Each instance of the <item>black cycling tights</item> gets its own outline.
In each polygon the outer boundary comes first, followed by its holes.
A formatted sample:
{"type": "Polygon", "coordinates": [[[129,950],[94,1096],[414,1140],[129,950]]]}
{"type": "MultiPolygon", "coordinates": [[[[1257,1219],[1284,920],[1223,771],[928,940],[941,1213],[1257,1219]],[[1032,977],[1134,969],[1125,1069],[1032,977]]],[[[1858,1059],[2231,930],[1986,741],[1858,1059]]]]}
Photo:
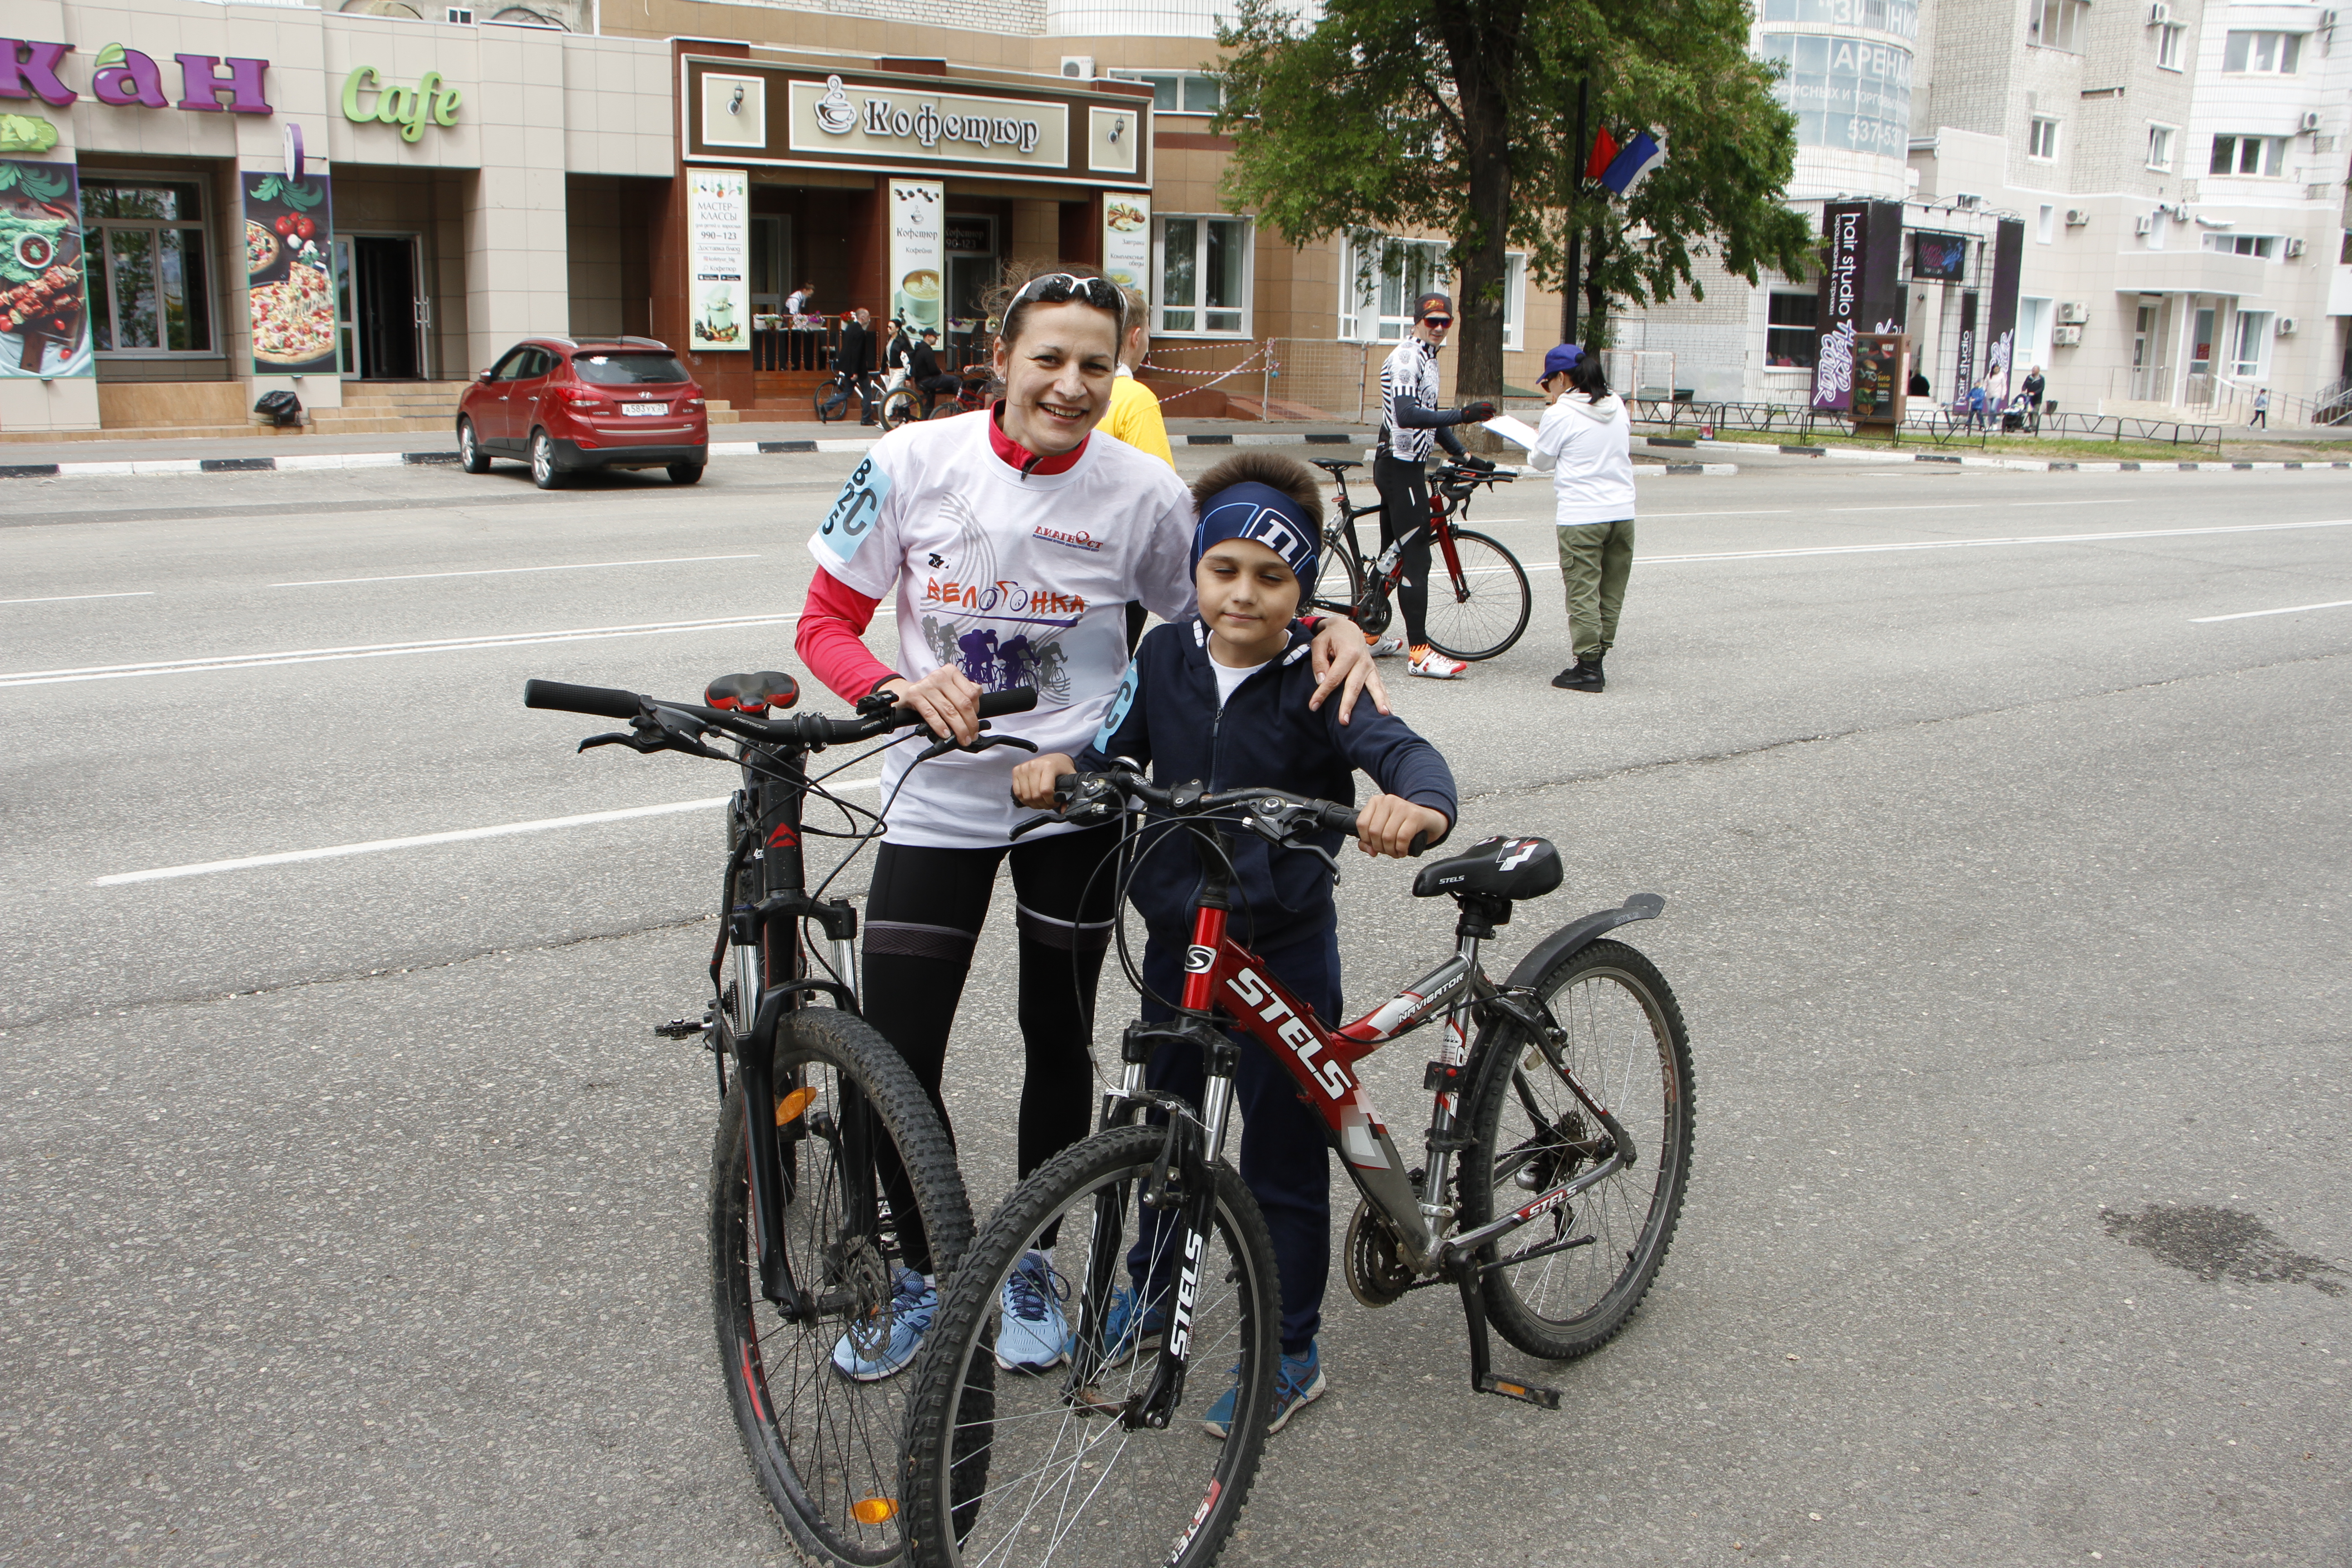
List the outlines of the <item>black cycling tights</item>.
{"type": "Polygon", "coordinates": [[[1374,484],[1383,504],[1381,518],[1382,550],[1407,530],[1419,528],[1419,534],[1401,553],[1403,574],[1396,595],[1410,645],[1417,647],[1428,643],[1425,623],[1431,566],[1430,500],[1424,467],[1382,453],[1375,457],[1373,469],[1374,484]]]}
{"type": "MultiPolygon", "coordinates": [[[[950,1034],[1001,864],[1010,857],[1018,942],[1018,1016],[1026,1058],[1017,1130],[1018,1176],[1024,1179],[1056,1152],[1088,1135],[1096,1094],[1090,1044],[1096,987],[1112,930],[1115,872],[1101,864],[1117,847],[1119,827],[1114,823],[992,848],[944,848],[881,845],[865,910],[863,998],[866,1018],[899,1050],[947,1122],[941,1088],[950,1034]]],[[[903,1227],[907,1267],[933,1273],[927,1239],[917,1224],[903,1227]]],[[[894,1211],[908,1216],[916,1212],[896,1172],[889,1173],[894,1211]]]]}

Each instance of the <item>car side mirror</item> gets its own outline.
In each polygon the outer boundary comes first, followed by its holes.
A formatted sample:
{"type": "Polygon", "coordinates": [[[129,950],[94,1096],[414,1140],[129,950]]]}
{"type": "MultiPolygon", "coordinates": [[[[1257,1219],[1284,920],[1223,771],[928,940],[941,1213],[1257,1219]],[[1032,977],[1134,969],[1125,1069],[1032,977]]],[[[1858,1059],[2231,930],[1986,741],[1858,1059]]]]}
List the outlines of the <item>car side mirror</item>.
{"type": "Polygon", "coordinates": [[[491,381],[493,373],[491,369],[485,369],[477,373],[476,381],[486,384],[491,381]]]}

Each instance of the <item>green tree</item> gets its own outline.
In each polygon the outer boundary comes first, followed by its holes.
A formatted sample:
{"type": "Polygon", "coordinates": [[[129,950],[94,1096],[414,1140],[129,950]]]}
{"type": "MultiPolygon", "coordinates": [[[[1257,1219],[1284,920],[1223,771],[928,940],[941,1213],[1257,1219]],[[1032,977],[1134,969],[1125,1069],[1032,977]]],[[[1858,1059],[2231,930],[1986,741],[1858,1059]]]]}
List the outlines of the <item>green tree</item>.
{"type": "Polygon", "coordinates": [[[1538,282],[1566,284],[1570,234],[1580,236],[1586,313],[1603,333],[1612,299],[1637,304],[1701,290],[1694,266],[1707,256],[1753,283],[1765,265],[1801,275],[1811,247],[1809,225],[1780,201],[1793,164],[1794,119],[1771,98],[1772,69],[1747,53],[1749,15],[1746,0],[1664,0],[1662,5],[1602,8],[1586,0],[1328,0],[1319,21],[1305,26],[1282,0],[1246,0],[1222,38],[1227,91],[1219,126],[1236,141],[1223,184],[1228,200],[1255,210],[1292,243],[1425,227],[1449,236],[1456,296],[1459,390],[1466,396],[1493,396],[1502,390],[1503,294],[1508,249],[1524,248],[1538,282]],[[1667,145],[1669,156],[1623,203],[1580,180],[1585,148],[1576,144],[1580,92],[1588,90],[1591,128],[1644,126],[1667,145]]]}

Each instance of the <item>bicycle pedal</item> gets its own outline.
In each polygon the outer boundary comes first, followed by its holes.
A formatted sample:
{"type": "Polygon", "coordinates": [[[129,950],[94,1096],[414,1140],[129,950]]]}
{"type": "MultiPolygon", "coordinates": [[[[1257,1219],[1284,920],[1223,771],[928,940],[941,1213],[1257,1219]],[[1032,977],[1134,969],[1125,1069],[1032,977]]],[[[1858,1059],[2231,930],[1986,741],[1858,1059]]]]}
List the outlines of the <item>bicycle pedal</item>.
{"type": "Polygon", "coordinates": [[[1559,1391],[1550,1388],[1520,1384],[1488,1374],[1477,1380],[1475,1385],[1476,1391],[1515,1399],[1549,1410],[1556,1411],[1559,1408],[1561,1396],[1559,1391]]]}
{"type": "Polygon", "coordinates": [[[681,1040],[707,1032],[712,1021],[712,1015],[708,1010],[698,1022],[679,1017],[654,1026],[653,1032],[661,1037],[675,1040],[681,1040]]]}

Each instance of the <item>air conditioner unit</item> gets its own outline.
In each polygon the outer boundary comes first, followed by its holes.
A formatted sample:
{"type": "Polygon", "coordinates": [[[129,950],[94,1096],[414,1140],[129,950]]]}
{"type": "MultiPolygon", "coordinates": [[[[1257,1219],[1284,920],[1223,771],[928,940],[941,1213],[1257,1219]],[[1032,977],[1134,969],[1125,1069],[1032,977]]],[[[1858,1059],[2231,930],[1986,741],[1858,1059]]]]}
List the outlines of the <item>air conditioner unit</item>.
{"type": "Polygon", "coordinates": [[[2155,0],[2150,8],[2148,17],[2148,26],[2158,26],[2169,24],[2172,19],[2172,8],[2167,0],[2155,0]]]}
{"type": "Polygon", "coordinates": [[[447,23],[457,25],[470,26],[475,24],[475,16],[472,8],[454,5],[446,8],[445,18],[447,23]]]}
{"type": "Polygon", "coordinates": [[[2290,259],[2299,258],[2305,253],[2305,242],[2302,237],[2288,237],[2284,243],[2284,256],[2290,259]]]}
{"type": "Polygon", "coordinates": [[[2298,124],[2299,131],[2307,133],[2318,132],[2321,122],[2321,115],[2316,111],[2305,111],[2301,115],[2298,124]]]}
{"type": "Polygon", "coordinates": [[[2057,320],[2060,323],[2077,325],[2088,322],[2087,307],[2084,302],[2062,301],[2058,306],[2057,320]]]}
{"type": "Polygon", "coordinates": [[[2136,220],[2136,233],[2139,236],[2146,237],[2151,233],[2155,223],[2155,215],[2142,215],[2136,220]]]}
{"type": "Polygon", "coordinates": [[[2298,323],[2296,318],[2283,316],[2277,319],[2275,330],[2278,335],[2291,335],[2295,332],[2298,323]]]}
{"type": "Polygon", "coordinates": [[[2077,346],[2082,342],[2083,331],[2082,326],[2069,326],[2054,327],[2053,333],[2053,342],[2054,346],[2077,346]]]}
{"type": "Polygon", "coordinates": [[[1091,80],[1097,75],[1094,57],[1061,57],[1060,73],[1063,77],[1091,80]]]}
{"type": "Polygon", "coordinates": [[[2070,227],[2085,226],[2091,222],[2091,216],[2085,209],[2068,209],[2065,214],[2065,225],[2070,227]]]}

